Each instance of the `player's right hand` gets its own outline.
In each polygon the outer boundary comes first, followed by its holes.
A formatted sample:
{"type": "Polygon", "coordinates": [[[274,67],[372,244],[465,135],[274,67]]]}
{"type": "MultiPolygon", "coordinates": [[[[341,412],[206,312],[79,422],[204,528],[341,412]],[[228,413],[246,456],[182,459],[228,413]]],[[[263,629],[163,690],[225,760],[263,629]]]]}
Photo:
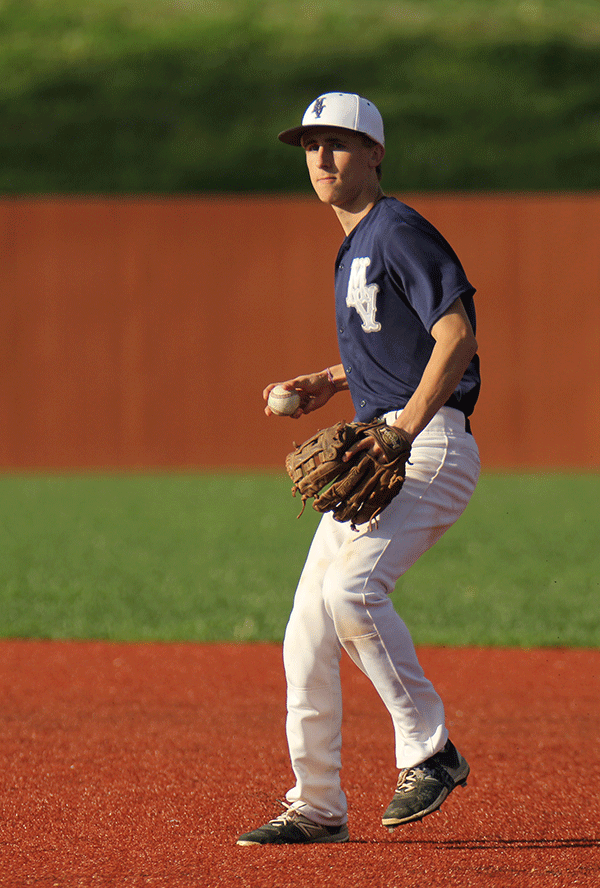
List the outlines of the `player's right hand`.
{"type": "MultiPolygon", "coordinates": [[[[282,383],[271,383],[263,390],[263,398],[267,402],[270,391],[277,385],[281,385],[288,390],[296,390],[300,395],[300,404],[296,412],[292,414],[292,418],[299,418],[322,407],[336,392],[334,384],[329,381],[325,372],[299,376],[288,380],[282,383]]],[[[264,410],[267,416],[273,413],[267,405],[264,410]]]]}

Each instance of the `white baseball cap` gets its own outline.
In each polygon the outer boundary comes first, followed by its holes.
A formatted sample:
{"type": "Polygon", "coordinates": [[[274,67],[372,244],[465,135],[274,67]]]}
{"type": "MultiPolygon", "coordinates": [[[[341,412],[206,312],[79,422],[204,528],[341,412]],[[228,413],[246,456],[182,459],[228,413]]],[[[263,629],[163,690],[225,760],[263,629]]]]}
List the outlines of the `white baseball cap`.
{"type": "Polygon", "coordinates": [[[279,140],[287,144],[297,146],[301,145],[301,137],[306,130],[315,126],[324,127],[337,127],[346,129],[366,135],[381,146],[385,146],[383,121],[380,113],[374,104],[361,96],[354,94],[334,92],[321,95],[309,105],[303,116],[301,126],[285,130],[278,135],[279,140]]]}

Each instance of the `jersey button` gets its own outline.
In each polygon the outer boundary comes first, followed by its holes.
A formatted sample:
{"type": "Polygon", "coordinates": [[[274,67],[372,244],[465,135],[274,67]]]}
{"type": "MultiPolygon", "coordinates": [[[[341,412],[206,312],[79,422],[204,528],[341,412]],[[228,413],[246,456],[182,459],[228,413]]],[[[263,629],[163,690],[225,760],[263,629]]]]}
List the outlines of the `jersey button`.
{"type": "Polygon", "coordinates": [[[361,400],[360,402],[360,406],[363,407],[367,406],[366,405],[366,401],[365,400],[361,400]]]}
{"type": "Polygon", "coordinates": [[[350,374],[352,372],[352,368],[353,367],[349,366],[345,368],[345,370],[346,374],[350,374]]]}

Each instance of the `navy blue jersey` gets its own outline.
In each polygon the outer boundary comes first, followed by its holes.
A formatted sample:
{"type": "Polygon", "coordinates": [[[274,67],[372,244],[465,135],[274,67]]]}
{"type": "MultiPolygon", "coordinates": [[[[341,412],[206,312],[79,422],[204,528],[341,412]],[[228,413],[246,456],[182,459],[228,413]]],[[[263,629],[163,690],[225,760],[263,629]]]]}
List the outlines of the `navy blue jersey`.
{"type": "MultiPolygon", "coordinates": [[[[344,240],[337,257],[335,275],[336,317],[340,353],[358,420],[367,421],[388,411],[404,407],[418,385],[435,343],[430,331],[457,298],[461,298],[474,331],[476,326],[473,298],[475,290],[468,280],[455,252],[434,226],[414,210],[392,197],[381,199],[344,240]]],[[[474,357],[448,404],[461,410],[468,416],[472,413],[479,394],[480,382],[478,356],[474,357]]]]}

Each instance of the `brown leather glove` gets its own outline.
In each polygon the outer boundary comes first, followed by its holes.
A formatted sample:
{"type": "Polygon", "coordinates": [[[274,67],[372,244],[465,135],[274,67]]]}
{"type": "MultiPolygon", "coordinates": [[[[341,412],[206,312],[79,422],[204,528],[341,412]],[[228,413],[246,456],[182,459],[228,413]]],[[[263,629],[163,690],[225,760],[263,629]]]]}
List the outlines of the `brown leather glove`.
{"type": "Polygon", "coordinates": [[[347,423],[343,421],[320,431],[295,448],[286,458],[286,469],[293,483],[292,494],[299,493],[303,503],[302,514],[307,499],[314,497],[313,508],[320,512],[332,511],[334,519],[342,522],[349,521],[354,530],[358,524],[369,522],[369,526],[399,492],[405,480],[405,467],[410,455],[410,443],[402,431],[379,420],[368,423],[347,423]],[[360,451],[345,463],[342,457],[352,446],[365,437],[374,437],[386,455],[386,463],[379,463],[365,451],[360,451]]]}

